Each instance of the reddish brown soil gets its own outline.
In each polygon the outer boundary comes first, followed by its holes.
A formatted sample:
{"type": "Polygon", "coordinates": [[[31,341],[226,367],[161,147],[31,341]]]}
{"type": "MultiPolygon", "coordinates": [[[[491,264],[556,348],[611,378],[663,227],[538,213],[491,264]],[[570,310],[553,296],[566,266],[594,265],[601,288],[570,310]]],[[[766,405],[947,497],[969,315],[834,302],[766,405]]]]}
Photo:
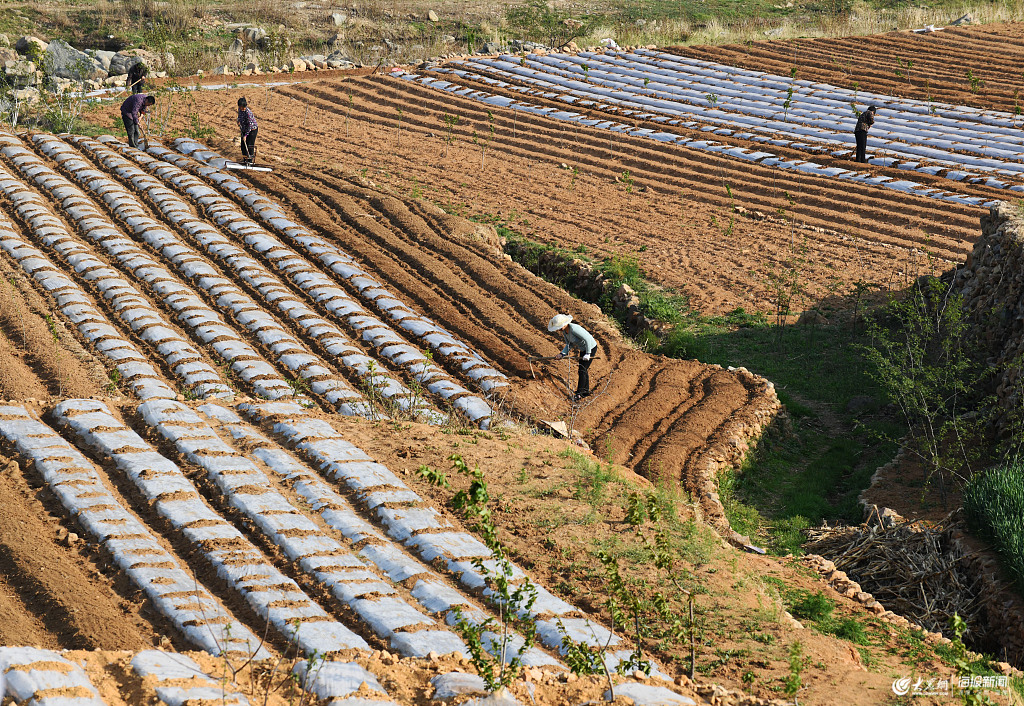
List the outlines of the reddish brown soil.
{"type": "MultiPolygon", "coordinates": [[[[261,122],[261,156],[278,171],[271,177],[255,179],[269,188],[360,174],[397,195],[420,197],[466,215],[497,215],[531,238],[569,248],[584,248],[594,256],[635,256],[651,278],[685,292],[702,312],[721,313],[742,305],[748,310],[769,311],[774,308],[769,278],[790,266],[799,267],[808,295],[797,304],[800,309],[828,296],[848,294],[857,280],[894,287],[921,273],[946,269],[965,254],[976,234],[980,209],[938,202],[878,188],[811,177],[644,140],[491,109],[495,131],[481,159],[481,145],[490,131],[486,106],[390,77],[361,77],[278,88],[198,94],[201,115],[224,136],[234,135],[232,106],[238,94],[246,92],[261,122]],[[445,146],[442,115],[459,115],[452,146],[445,146]],[[635,186],[630,194],[620,177],[627,170],[635,186]]],[[[970,192],[1000,198],[998,191],[972,187],[970,192]]],[[[224,138],[213,142],[233,153],[224,138]]]]}
{"type": "Polygon", "coordinates": [[[934,33],[893,32],[888,34],[845,38],[800,39],[784,42],[763,41],[739,45],[679,47],[669,50],[688,56],[788,76],[794,66],[800,79],[824,82],[853,90],[855,81],[863,91],[993,109],[1014,113],[1024,71],[1024,23],[1007,23],[948,29],[934,33]],[[967,71],[985,83],[973,90],[967,71]],[[909,73],[897,64],[897,58],[914,63],[909,73]],[[895,76],[898,68],[904,77],[895,76]]]}
{"type": "Polygon", "coordinates": [[[92,354],[82,347],[73,334],[73,327],[65,326],[62,317],[53,313],[47,302],[33,287],[29,279],[6,259],[0,259],[0,335],[0,397],[8,399],[82,397],[100,394],[107,380],[105,370],[92,354]],[[47,314],[52,317],[59,339],[56,343],[46,319],[47,314]]]}
{"type": "MultiPolygon", "coordinates": [[[[0,463],[0,612],[0,644],[31,645],[62,649],[140,649],[160,643],[159,632],[141,615],[142,603],[117,594],[109,578],[101,573],[102,562],[81,539],[69,538],[68,531],[43,501],[48,496],[33,486],[33,476],[24,474],[16,463],[2,459],[0,463]]],[[[68,524],[73,533],[75,524],[68,524]]]]}
{"type": "Polygon", "coordinates": [[[258,177],[252,181],[290,204],[292,215],[312,229],[336,240],[409,302],[461,336],[517,382],[504,404],[509,410],[535,418],[567,417],[612,460],[663,478],[690,483],[690,470],[709,443],[725,441],[717,437],[761,403],[763,386],[741,380],[734,374],[698,363],[657,358],[625,346],[595,307],[583,304],[504,259],[487,243],[464,236],[466,225],[430,205],[406,202],[355,184],[333,172],[301,174],[296,170],[287,184],[276,175],[258,177]],[[526,357],[552,355],[561,344],[544,330],[550,316],[564,310],[597,334],[600,351],[590,371],[596,396],[582,411],[572,409],[566,397],[575,387],[575,370],[568,386],[563,382],[569,363],[540,367],[539,383],[532,379],[526,357]]]}

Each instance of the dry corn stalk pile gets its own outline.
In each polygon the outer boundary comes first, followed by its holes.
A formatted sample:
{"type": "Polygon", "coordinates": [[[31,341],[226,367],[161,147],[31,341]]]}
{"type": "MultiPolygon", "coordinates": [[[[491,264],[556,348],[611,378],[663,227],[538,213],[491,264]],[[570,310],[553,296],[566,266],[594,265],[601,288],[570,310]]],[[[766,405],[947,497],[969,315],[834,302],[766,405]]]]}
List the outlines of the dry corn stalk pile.
{"type": "Polygon", "coordinates": [[[949,626],[952,615],[956,612],[966,621],[969,633],[972,627],[983,630],[986,623],[979,595],[979,578],[972,576],[962,549],[951,541],[952,523],[935,526],[914,522],[905,522],[887,527],[873,525],[825,527],[810,531],[806,550],[828,558],[888,609],[932,631],[940,632],[950,637],[949,626]]]}

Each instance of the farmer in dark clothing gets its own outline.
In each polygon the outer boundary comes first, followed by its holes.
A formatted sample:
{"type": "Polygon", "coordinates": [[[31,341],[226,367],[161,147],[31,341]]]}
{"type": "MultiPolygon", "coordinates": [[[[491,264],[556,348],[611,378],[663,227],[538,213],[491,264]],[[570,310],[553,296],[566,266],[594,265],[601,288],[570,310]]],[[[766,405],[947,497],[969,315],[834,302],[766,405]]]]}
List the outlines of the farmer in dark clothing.
{"type": "MultiPolygon", "coordinates": [[[[141,116],[147,113],[147,108],[155,104],[155,97],[140,93],[134,94],[125,100],[121,106],[121,115],[127,134],[128,142],[131,147],[138,147],[141,116]]],[[[145,132],[143,128],[143,136],[145,132]]]]}
{"type": "Polygon", "coordinates": [[[868,131],[873,124],[877,110],[876,106],[871,106],[860,114],[854,131],[856,142],[856,161],[862,163],[866,163],[866,151],[868,131]]]}
{"type": "Polygon", "coordinates": [[[256,149],[255,145],[258,134],[258,127],[257,122],[252,112],[247,106],[247,102],[246,98],[242,97],[238,99],[238,113],[237,120],[241,133],[241,139],[240,141],[244,164],[251,164],[255,162],[256,149]]]}
{"type": "Polygon", "coordinates": [[[587,331],[577,324],[572,323],[572,315],[558,314],[551,319],[547,327],[550,332],[561,332],[566,345],[556,359],[562,359],[569,355],[571,350],[577,350],[580,356],[577,388],[573,401],[579,401],[590,396],[589,368],[597,350],[597,344],[595,340],[587,331]]]}
{"type": "Polygon", "coordinates": [[[127,74],[127,85],[132,94],[137,94],[142,93],[145,83],[145,79],[148,74],[148,70],[146,66],[142,61],[138,61],[129,68],[127,74]]]}

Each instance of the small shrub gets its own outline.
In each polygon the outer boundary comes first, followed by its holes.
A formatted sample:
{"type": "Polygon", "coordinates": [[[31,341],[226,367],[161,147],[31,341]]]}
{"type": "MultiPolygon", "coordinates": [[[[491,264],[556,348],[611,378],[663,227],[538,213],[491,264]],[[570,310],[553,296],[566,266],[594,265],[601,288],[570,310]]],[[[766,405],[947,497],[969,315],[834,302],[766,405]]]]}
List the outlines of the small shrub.
{"type": "Polygon", "coordinates": [[[790,606],[790,612],[798,619],[818,622],[828,620],[835,608],[835,602],[826,596],[823,592],[819,591],[812,594],[803,590],[794,592],[795,599],[790,606]]]}

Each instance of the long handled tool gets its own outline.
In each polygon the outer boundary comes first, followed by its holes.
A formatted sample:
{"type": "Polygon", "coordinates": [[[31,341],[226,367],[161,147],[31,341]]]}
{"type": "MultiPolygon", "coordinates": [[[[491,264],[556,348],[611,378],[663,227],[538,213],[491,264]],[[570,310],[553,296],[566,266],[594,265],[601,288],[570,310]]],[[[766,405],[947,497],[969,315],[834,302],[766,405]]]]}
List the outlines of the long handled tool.
{"type": "Polygon", "coordinates": [[[530,365],[532,378],[536,380],[535,370],[534,372],[533,363],[538,361],[555,360],[562,358],[559,356],[528,356],[527,360],[530,365]]]}

